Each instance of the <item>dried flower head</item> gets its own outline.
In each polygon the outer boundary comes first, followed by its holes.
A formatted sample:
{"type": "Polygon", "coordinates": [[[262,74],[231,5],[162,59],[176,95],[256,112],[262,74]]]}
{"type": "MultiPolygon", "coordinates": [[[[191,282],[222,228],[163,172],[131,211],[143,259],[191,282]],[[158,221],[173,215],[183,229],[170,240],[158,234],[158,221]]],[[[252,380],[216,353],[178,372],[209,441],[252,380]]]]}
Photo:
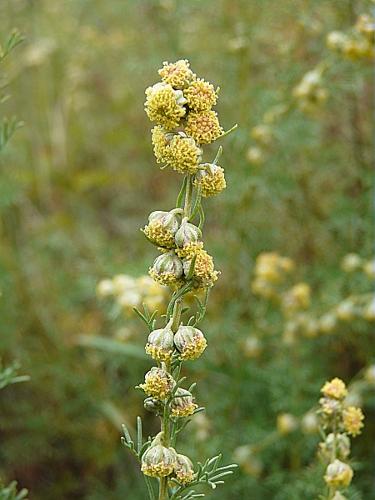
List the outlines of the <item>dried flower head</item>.
{"type": "Polygon", "coordinates": [[[206,111],[210,110],[217,102],[217,92],[214,88],[212,84],[203,80],[198,78],[189,85],[184,92],[184,95],[187,100],[187,103],[190,109],[197,112],[206,111]]]}
{"type": "Polygon", "coordinates": [[[340,379],[336,377],[330,381],[325,383],[321,390],[322,394],[326,397],[331,398],[338,400],[343,400],[347,395],[347,391],[345,383],[340,379]]]}
{"type": "Polygon", "coordinates": [[[164,82],[171,85],[174,89],[184,89],[188,85],[195,79],[195,75],[190,68],[190,63],[186,60],[179,60],[174,63],[163,62],[163,66],[158,72],[164,82]]]}
{"type": "Polygon", "coordinates": [[[193,138],[198,144],[210,144],[221,136],[224,132],[219,123],[218,117],[216,111],[208,110],[210,111],[195,112],[191,112],[187,115],[185,130],[186,134],[193,138]]]}
{"type": "Polygon", "coordinates": [[[175,128],[180,124],[181,118],[185,116],[186,112],[186,108],[185,107],[186,101],[181,90],[174,90],[171,85],[163,83],[157,83],[151,87],[148,87],[145,92],[146,94],[145,110],[150,120],[162,126],[167,130],[171,130],[175,128]]]}
{"type": "Polygon", "coordinates": [[[156,367],[152,367],[150,371],[145,375],[145,383],[139,386],[146,394],[155,398],[159,400],[164,400],[169,397],[174,387],[175,383],[171,375],[164,370],[160,368],[156,367]]]}
{"type": "Polygon", "coordinates": [[[190,360],[194,360],[200,357],[207,346],[207,342],[202,332],[198,329],[191,326],[183,326],[181,325],[175,334],[174,338],[174,342],[176,347],[180,353],[181,359],[190,360]]]}
{"type": "Polygon", "coordinates": [[[226,182],[223,168],[217,165],[213,164],[204,164],[206,170],[199,170],[194,180],[194,186],[200,187],[202,196],[207,197],[219,194],[226,188],[226,182]]]}
{"type": "Polygon", "coordinates": [[[363,413],[361,409],[353,406],[344,409],[343,414],[343,424],[346,432],[354,437],[360,434],[362,429],[364,425],[363,423],[364,417],[363,413]]]}

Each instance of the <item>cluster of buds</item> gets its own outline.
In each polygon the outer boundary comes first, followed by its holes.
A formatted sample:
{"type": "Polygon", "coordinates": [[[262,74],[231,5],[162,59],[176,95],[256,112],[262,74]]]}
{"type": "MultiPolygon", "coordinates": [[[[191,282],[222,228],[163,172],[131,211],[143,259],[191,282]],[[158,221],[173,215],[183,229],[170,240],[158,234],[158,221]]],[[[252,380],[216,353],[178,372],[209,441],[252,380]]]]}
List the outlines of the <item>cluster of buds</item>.
{"type": "Polygon", "coordinates": [[[313,112],[326,101],[328,94],[327,90],[324,88],[322,76],[323,74],[323,66],[317,67],[317,68],[306,73],[298,84],[293,90],[293,95],[297,101],[299,108],[306,113],[313,112]]]}
{"type": "MultiPolygon", "coordinates": [[[[149,274],[158,287],[162,286],[173,293],[165,314],[164,326],[156,328],[158,312],[145,307],[143,312],[137,310],[138,314],[147,325],[149,333],[145,348],[146,352],[157,364],[146,373],[144,382],[138,387],[145,392],[144,408],[161,418],[161,431],[153,440],[146,443],[146,450],[137,449],[143,475],[159,479],[159,499],[182,498],[179,493],[194,484],[208,483],[215,488],[218,478],[231,473],[234,466],[227,466],[218,477],[218,457],[207,461],[206,466],[195,472],[191,459],[175,451],[177,435],[186,424],[186,420],[204,408],[198,408],[192,393],[193,384],[188,390],[181,386],[185,377],[180,378],[182,363],[187,360],[197,360],[208,346],[205,336],[197,326],[204,316],[209,290],[214,284],[220,274],[215,269],[213,259],[204,248],[201,229],[204,221],[202,198],[219,194],[226,186],[224,171],[217,163],[221,153],[221,147],[212,163],[202,163],[203,145],[211,143],[225,134],[212,107],[217,103],[218,91],[213,85],[194,75],[187,60],[180,60],[174,63],[165,63],[159,72],[162,81],[146,89],[145,109],[149,118],[155,125],[152,131],[152,141],[157,162],[169,167],[185,176],[174,208],[168,211],[154,211],[149,215],[147,224],[141,229],[148,241],[157,247],[160,253],[149,270],[149,274]],[[192,306],[187,297],[192,294],[199,306],[186,322],[184,316],[192,306]],[[204,295],[204,302],[200,301],[200,294],[204,295]]],[[[133,450],[130,435],[126,434],[125,444],[133,450]]]]}
{"type": "Polygon", "coordinates": [[[317,413],[321,422],[322,432],[324,439],[319,445],[319,452],[322,459],[328,464],[325,473],[324,479],[328,489],[328,494],[327,498],[331,499],[341,495],[339,498],[345,498],[342,493],[351,483],[353,475],[353,471],[348,462],[350,451],[350,436],[354,437],[361,433],[364,417],[361,408],[348,405],[348,391],[344,382],[340,378],[335,378],[330,381],[325,383],[321,390],[322,396],[319,402],[320,407],[317,413]]]}
{"type": "Polygon", "coordinates": [[[361,14],[358,18],[356,23],[352,29],[347,33],[339,31],[334,31],[328,34],[326,41],[328,48],[338,53],[351,60],[373,60],[375,53],[375,20],[372,16],[365,14],[361,14]]]}
{"type": "Polygon", "coordinates": [[[112,297],[124,313],[128,314],[132,313],[134,307],[140,307],[143,303],[151,310],[155,309],[164,310],[167,296],[167,288],[160,285],[146,275],[137,278],[124,274],[119,274],[110,279],[103,279],[97,284],[96,293],[99,298],[105,298],[112,297]]]}

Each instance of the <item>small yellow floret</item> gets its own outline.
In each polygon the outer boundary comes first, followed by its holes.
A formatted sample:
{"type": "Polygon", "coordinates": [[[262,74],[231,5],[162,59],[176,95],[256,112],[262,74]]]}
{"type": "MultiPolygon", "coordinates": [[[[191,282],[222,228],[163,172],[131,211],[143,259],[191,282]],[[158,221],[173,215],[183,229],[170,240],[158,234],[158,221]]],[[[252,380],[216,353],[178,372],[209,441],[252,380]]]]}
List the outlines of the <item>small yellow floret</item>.
{"type": "Polygon", "coordinates": [[[344,410],[343,415],[343,421],[344,427],[347,432],[354,437],[361,433],[361,429],[363,428],[364,424],[363,425],[364,416],[362,411],[359,407],[350,406],[344,410]]]}
{"type": "Polygon", "coordinates": [[[330,381],[325,383],[321,390],[324,396],[335,399],[340,400],[344,399],[347,395],[347,391],[345,383],[340,379],[336,377],[330,381]]]}
{"type": "Polygon", "coordinates": [[[191,136],[198,144],[207,144],[211,143],[221,136],[224,132],[219,123],[216,111],[204,111],[202,112],[190,112],[187,117],[185,129],[187,135],[191,136]]]}
{"type": "Polygon", "coordinates": [[[187,100],[187,104],[192,110],[197,112],[210,110],[217,102],[217,93],[214,88],[213,85],[207,82],[202,79],[197,79],[184,91],[184,95],[187,100]]]}
{"type": "Polygon", "coordinates": [[[221,192],[226,188],[226,182],[223,168],[216,165],[214,171],[207,171],[198,178],[194,179],[194,186],[200,186],[202,196],[207,197],[219,194],[221,192]]]}
{"type": "Polygon", "coordinates": [[[147,88],[145,92],[146,94],[145,110],[150,120],[164,127],[167,131],[175,128],[179,125],[181,118],[185,116],[186,112],[184,105],[186,101],[181,91],[173,89],[171,85],[162,83],[147,88]]]}
{"type": "Polygon", "coordinates": [[[182,89],[188,85],[195,77],[195,75],[190,68],[189,60],[179,60],[174,63],[163,62],[163,66],[158,72],[164,82],[168,84],[177,89],[182,89]]]}

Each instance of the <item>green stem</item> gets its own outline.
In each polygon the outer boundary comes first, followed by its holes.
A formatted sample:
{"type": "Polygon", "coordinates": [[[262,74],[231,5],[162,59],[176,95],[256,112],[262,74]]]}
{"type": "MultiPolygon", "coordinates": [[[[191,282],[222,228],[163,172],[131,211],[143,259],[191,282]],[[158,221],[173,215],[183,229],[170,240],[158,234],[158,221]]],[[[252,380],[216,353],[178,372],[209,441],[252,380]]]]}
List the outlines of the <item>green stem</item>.
{"type": "Polygon", "coordinates": [[[191,214],[192,198],[193,186],[192,181],[192,177],[193,176],[189,175],[187,181],[186,189],[185,193],[184,214],[184,216],[188,218],[189,219],[191,214]]]}

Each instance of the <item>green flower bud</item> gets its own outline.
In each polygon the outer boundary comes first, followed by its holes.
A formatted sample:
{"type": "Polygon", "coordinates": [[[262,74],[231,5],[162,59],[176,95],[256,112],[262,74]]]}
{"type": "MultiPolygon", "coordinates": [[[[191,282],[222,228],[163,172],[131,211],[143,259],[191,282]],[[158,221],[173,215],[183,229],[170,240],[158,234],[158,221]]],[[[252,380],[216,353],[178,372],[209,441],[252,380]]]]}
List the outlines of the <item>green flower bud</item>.
{"type": "Polygon", "coordinates": [[[148,338],[148,342],[145,347],[146,352],[154,359],[158,361],[166,361],[170,360],[173,352],[174,346],[174,334],[171,328],[171,321],[163,329],[159,329],[155,330],[150,333],[148,338]]]}
{"type": "Polygon", "coordinates": [[[158,478],[163,477],[169,476],[174,470],[176,463],[176,455],[175,451],[171,448],[166,447],[161,444],[155,444],[150,447],[144,454],[142,458],[142,462],[141,469],[145,475],[158,478]]]}
{"type": "Polygon", "coordinates": [[[157,257],[154,262],[153,266],[150,268],[149,273],[152,278],[159,283],[163,285],[177,285],[180,281],[183,274],[183,266],[181,261],[173,251],[171,251],[157,257]]]}
{"type": "Polygon", "coordinates": [[[202,332],[198,329],[191,326],[185,326],[181,325],[175,334],[174,338],[174,342],[176,347],[181,354],[180,357],[182,359],[187,359],[194,360],[200,357],[207,345],[207,342],[202,332]]]}
{"type": "Polygon", "coordinates": [[[177,231],[175,235],[175,242],[178,247],[183,247],[191,243],[195,243],[201,238],[202,234],[201,230],[196,226],[188,222],[188,218],[184,218],[179,229],[177,231]]]}
{"type": "Polygon", "coordinates": [[[188,391],[182,388],[177,388],[177,389],[171,403],[171,415],[174,417],[184,417],[191,416],[198,407],[194,402],[192,394],[188,391]]]}
{"type": "Polygon", "coordinates": [[[175,385],[175,382],[169,373],[162,369],[157,367],[152,367],[150,371],[145,375],[145,383],[140,385],[139,387],[144,390],[146,394],[155,398],[159,400],[164,400],[171,395],[173,389],[175,385]]]}
{"type": "Polygon", "coordinates": [[[179,483],[185,485],[190,483],[194,480],[195,476],[193,465],[191,461],[187,456],[180,454],[176,454],[175,475],[179,483]]]}

